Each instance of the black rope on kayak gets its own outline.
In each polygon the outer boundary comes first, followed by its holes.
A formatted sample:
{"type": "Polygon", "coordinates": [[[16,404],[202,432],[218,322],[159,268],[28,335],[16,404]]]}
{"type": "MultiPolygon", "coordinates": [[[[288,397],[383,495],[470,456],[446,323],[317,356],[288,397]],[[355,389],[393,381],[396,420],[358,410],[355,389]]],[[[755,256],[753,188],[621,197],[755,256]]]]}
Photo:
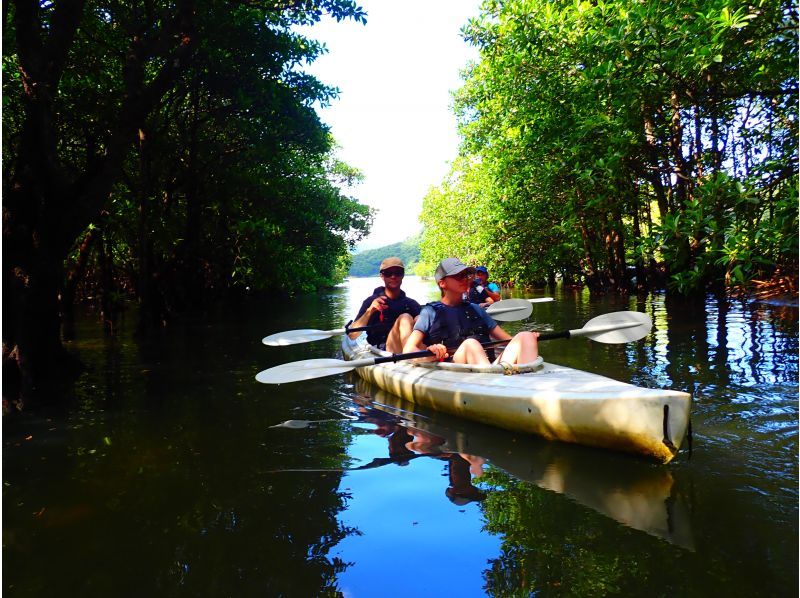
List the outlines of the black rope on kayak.
{"type": "Polygon", "coordinates": [[[675,451],[677,450],[675,446],[671,440],[669,432],[669,405],[664,405],[663,432],[664,437],[662,441],[669,449],[675,451]]]}

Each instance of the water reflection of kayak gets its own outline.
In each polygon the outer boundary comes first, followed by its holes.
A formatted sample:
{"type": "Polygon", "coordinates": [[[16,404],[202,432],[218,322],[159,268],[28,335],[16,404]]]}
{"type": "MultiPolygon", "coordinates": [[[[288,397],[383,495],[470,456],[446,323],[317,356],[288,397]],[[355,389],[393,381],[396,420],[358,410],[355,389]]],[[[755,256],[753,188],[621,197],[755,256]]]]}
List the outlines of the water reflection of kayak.
{"type": "Polygon", "coordinates": [[[690,550],[694,549],[688,505],[685,496],[679,492],[672,474],[668,469],[621,455],[588,450],[578,446],[548,442],[529,436],[512,434],[499,429],[446,415],[415,405],[362,380],[358,380],[357,389],[362,397],[371,401],[369,406],[402,417],[406,426],[444,439],[443,450],[479,456],[487,459],[492,465],[521,480],[531,482],[541,488],[565,495],[580,504],[629,527],[642,531],[690,550]]]}
{"type": "MultiPolygon", "coordinates": [[[[671,390],[643,388],[579,370],[543,362],[540,357],[537,362],[513,367],[521,371],[515,375],[503,375],[504,371],[500,365],[477,366],[449,363],[412,363],[405,361],[355,368],[359,376],[402,398],[436,410],[513,431],[537,435],[549,439],[644,455],[667,463],[676,455],[688,429],[691,400],[690,394],[671,390]]],[[[344,358],[350,360],[387,354],[367,345],[354,342],[345,336],[342,343],[344,358]]]]}

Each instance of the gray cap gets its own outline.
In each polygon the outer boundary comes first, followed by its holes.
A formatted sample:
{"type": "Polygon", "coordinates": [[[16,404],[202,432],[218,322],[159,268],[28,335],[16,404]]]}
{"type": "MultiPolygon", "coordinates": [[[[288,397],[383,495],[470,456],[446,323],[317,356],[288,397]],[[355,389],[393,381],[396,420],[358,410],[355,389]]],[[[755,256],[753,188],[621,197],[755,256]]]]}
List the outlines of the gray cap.
{"type": "Polygon", "coordinates": [[[446,258],[441,261],[437,267],[434,278],[437,283],[443,278],[447,276],[452,276],[466,270],[471,274],[475,274],[475,268],[467,266],[461,262],[458,258],[446,258]]]}

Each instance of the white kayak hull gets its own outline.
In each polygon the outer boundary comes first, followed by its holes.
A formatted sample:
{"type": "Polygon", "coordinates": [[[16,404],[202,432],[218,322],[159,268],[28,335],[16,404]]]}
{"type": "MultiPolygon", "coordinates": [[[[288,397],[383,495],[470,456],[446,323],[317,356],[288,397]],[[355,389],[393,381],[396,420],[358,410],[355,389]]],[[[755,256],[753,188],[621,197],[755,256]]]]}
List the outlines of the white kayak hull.
{"type": "MultiPolygon", "coordinates": [[[[458,371],[451,363],[440,367],[430,364],[424,366],[402,361],[355,368],[359,376],[385,390],[416,404],[461,417],[513,431],[534,434],[549,439],[644,455],[665,463],[672,461],[688,432],[691,396],[686,392],[643,388],[579,370],[540,361],[522,369],[526,373],[505,376],[497,365],[492,372],[458,371]]],[[[345,338],[342,344],[344,357],[349,360],[388,354],[345,338]]]]}

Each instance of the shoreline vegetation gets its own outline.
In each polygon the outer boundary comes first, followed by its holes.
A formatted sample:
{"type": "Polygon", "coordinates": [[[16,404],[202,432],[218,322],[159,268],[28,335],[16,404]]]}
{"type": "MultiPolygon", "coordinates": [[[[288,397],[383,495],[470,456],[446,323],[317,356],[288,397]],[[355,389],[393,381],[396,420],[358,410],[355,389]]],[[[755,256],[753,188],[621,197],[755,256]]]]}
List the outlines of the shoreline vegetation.
{"type": "MultiPolygon", "coordinates": [[[[301,68],[327,51],[322,44],[295,31],[295,25],[314,25],[325,16],[367,24],[366,12],[350,0],[224,5],[188,0],[176,7],[158,0],[145,11],[96,3],[10,3],[4,13],[3,82],[3,397],[62,397],[84,366],[61,343],[71,335],[74,306],[89,301],[111,336],[126,302],[136,301],[139,337],[154,335],[179,314],[205,309],[217,301],[255,295],[273,300],[330,287],[373,259],[351,252],[370,231],[375,212],[350,193],[365,175],[336,157],[336,142],[314,108],[337,100],[336,82],[322,83],[301,68]]],[[[700,0],[673,2],[535,2],[531,4],[487,3],[462,29],[464,40],[479,49],[479,58],[463,72],[463,86],[453,94],[461,145],[448,176],[424,197],[421,236],[396,245],[410,272],[430,276],[440,258],[451,256],[488,267],[493,279],[521,288],[563,284],[588,287],[593,294],[662,291],[687,297],[713,292],[749,293],[759,297],[798,293],[798,141],[797,6],[769,0],[747,8],[700,0]]]]}
{"type": "Polygon", "coordinates": [[[373,211],[348,193],[364,175],[336,158],[336,143],[313,106],[334,101],[339,91],[302,70],[327,50],[322,44],[296,32],[295,26],[317,24],[323,17],[366,24],[366,11],[350,0],[233,4],[186,0],[176,5],[158,0],[140,8],[123,4],[88,2],[37,3],[13,2],[5,6],[3,60],[3,396],[62,396],[65,388],[84,366],[62,347],[62,325],[68,330],[74,304],[93,296],[107,332],[112,335],[124,300],[137,300],[140,336],[157,333],[177,313],[205,308],[211,301],[262,291],[273,295],[309,292],[344,277],[350,252],[370,228],[373,211]]]}
{"type": "Polygon", "coordinates": [[[554,2],[535,0],[531,4],[491,3],[463,28],[464,37],[479,49],[479,59],[465,70],[463,86],[453,95],[462,147],[449,175],[423,199],[420,267],[430,270],[443,255],[456,255],[468,263],[485,263],[495,279],[535,285],[551,284],[558,277],[571,284],[585,284],[595,294],[664,289],[681,296],[748,288],[766,285],[796,291],[798,255],[798,140],[797,5],[768,0],[755,7],[699,0],[684,0],[668,5],[651,2],[554,2]]]}
{"type": "MultiPolygon", "coordinates": [[[[753,279],[744,283],[733,283],[721,289],[729,296],[742,299],[761,300],[780,298],[788,305],[798,305],[798,274],[786,274],[779,267],[768,280],[753,279]]],[[[407,272],[419,276],[424,280],[432,280],[432,274],[426,272],[424,264],[414,261],[420,254],[419,250],[413,251],[413,244],[421,241],[421,235],[400,242],[354,254],[354,261],[359,258],[359,268],[351,267],[348,276],[358,278],[377,277],[380,262],[384,257],[392,255],[402,256],[407,265],[407,272]]],[[[502,280],[497,282],[504,288],[518,288],[529,290],[551,286],[549,282],[538,284],[516,283],[502,280]]],[[[569,283],[556,276],[555,281],[577,288],[586,286],[580,282],[569,283]]],[[[641,291],[634,280],[627,289],[619,289],[619,292],[632,292],[641,291]]],[[[647,289],[655,291],[669,289],[665,288],[647,289]]]]}

